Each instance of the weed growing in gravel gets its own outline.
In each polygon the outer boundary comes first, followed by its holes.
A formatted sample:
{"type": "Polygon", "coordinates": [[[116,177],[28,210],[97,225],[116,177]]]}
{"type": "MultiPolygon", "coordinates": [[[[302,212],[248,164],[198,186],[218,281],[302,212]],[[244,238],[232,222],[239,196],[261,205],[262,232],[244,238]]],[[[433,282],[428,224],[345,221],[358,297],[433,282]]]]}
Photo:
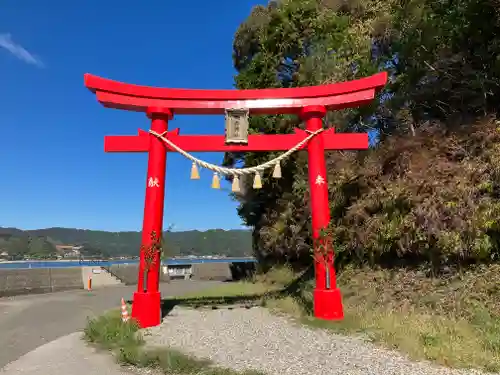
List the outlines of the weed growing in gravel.
{"type": "Polygon", "coordinates": [[[120,311],[114,311],[114,310],[94,319],[89,319],[84,330],[84,337],[88,342],[93,343],[104,349],[111,350],[137,346],[143,344],[142,338],[137,334],[138,330],[138,326],[134,322],[130,322],[130,324],[123,324],[121,320],[120,311]]]}
{"type": "Polygon", "coordinates": [[[255,371],[235,371],[231,369],[217,367],[207,360],[199,359],[186,355],[177,350],[169,348],[146,348],[138,326],[133,320],[124,324],[121,320],[120,312],[115,310],[93,319],[89,320],[84,330],[84,339],[100,348],[112,351],[116,356],[118,362],[124,365],[153,368],[161,370],[166,374],[187,375],[265,375],[261,372],[255,371]]]}

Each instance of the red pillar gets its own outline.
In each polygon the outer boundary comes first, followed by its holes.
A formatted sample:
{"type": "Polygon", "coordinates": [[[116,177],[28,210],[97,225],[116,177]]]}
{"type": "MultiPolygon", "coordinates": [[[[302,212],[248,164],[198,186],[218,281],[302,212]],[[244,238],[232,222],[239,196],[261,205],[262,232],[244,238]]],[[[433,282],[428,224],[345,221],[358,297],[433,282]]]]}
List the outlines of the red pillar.
{"type": "MultiPolygon", "coordinates": [[[[161,323],[161,295],[159,291],[160,254],[156,254],[148,272],[144,249],[150,247],[153,241],[150,234],[155,233],[161,241],[163,223],[165,188],[166,160],[166,148],[164,142],[150,134],[150,139],[146,185],[145,203],[140,256],[137,291],[134,295],[132,310],[132,317],[137,320],[141,328],[156,326],[161,323]],[[147,272],[147,285],[144,285],[144,278],[147,272]]],[[[168,122],[172,117],[172,113],[169,109],[161,108],[149,108],[147,114],[151,121],[151,129],[160,134],[168,130],[168,122]]]]}
{"type": "MultiPolygon", "coordinates": [[[[319,240],[322,230],[328,228],[330,221],[330,214],[328,194],[328,185],[323,140],[323,135],[319,134],[308,142],[308,173],[310,193],[310,199],[314,248],[315,252],[315,267],[316,283],[314,293],[314,316],[321,319],[334,320],[339,320],[343,318],[343,310],[341,293],[336,284],[336,279],[331,241],[322,241],[324,246],[328,246],[326,260],[318,251],[319,240]],[[329,283],[327,283],[327,273],[329,277],[329,283]]],[[[306,122],[306,129],[313,132],[323,127],[323,119],[327,112],[324,106],[309,106],[303,108],[300,114],[301,118],[306,122]]]]}

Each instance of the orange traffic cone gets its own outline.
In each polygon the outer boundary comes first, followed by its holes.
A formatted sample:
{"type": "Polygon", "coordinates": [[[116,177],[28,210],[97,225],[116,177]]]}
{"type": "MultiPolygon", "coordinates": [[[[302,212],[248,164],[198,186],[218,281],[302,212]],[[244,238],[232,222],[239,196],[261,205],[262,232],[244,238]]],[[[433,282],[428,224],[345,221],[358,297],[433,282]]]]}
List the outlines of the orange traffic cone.
{"type": "Polygon", "coordinates": [[[128,311],[127,306],[123,298],[121,300],[121,312],[122,322],[127,322],[129,319],[128,311]]]}

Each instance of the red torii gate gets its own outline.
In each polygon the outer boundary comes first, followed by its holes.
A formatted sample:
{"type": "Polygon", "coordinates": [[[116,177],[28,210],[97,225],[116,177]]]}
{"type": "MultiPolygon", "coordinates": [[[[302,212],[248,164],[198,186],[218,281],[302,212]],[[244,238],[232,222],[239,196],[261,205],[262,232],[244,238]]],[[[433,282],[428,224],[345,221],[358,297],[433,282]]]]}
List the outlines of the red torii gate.
{"type": "MultiPolygon", "coordinates": [[[[168,132],[168,121],[172,119],[174,114],[224,114],[226,109],[239,108],[248,109],[250,114],[297,114],[305,121],[307,131],[314,132],[323,127],[323,119],[328,110],[336,110],[364,105],[372,101],[377,93],[387,82],[387,72],[382,72],[369,77],[347,82],[318,86],[294,88],[238,90],[201,90],[160,88],[127,84],[87,74],[84,78],[85,86],[96,94],[97,100],[106,107],[143,112],[151,119],[151,130],[158,134],[165,134],[166,138],[187,152],[226,152],[277,151],[288,150],[307,137],[306,131],[296,129],[294,134],[274,135],[248,135],[248,145],[226,145],[224,135],[179,135],[179,128],[168,132]]],[[[137,290],[134,294],[132,315],[143,328],[159,325],[161,321],[161,297],[159,289],[160,253],[155,251],[153,261],[146,272],[146,250],[155,244],[150,233],[156,233],[161,239],[164,209],[166,153],[174,150],[156,136],[140,130],[137,136],[105,136],[105,152],[149,152],[146,186],[145,204],[137,290]],[[144,286],[145,271],[148,275],[144,286]]],[[[330,219],[327,179],[324,150],[352,150],[368,148],[368,133],[337,134],[330,128],[315,136],[304,147],[308,152],[308,172],[310,191],[313,237],[316,248],[322,230],[329,226],[330,219]]],[[[329,249],[326,263],[317,256],[315,262],[316,284],[314,292],[314,314],[317,318],[333,320],[344,318],[340,291],[337,287],[333,259],[333,249],[329,249]]]]}

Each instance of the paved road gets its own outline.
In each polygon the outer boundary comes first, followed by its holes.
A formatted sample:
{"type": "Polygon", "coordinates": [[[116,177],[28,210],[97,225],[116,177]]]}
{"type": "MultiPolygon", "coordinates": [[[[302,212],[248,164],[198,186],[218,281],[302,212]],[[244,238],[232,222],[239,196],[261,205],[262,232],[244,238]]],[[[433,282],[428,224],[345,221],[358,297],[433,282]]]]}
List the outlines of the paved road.
{"type": "Polygon", "coordinates": [[[132,367],[120,366],[110,353],[99,351],[88,345],[83,341],[81,333],[77,332],[59,338],[39,347],[7,365],[0,370],[0,375],[150,375],[152,374],[132,367]]]}
{"type": "MultiPolygon", "coordinates": [[[[131,299],[135,286],[117,286],[99,289],[91,292],[81,290],[39,295],[34,295],[0,298],[0,368],[40,346],[67,334],[83,329],[88,316],[96,316],[113,307],[119,308],[121,298],[131,299]]],[[[179,280],[161,284],[162,297],[180,295],[193,291],[212,287],[219,284],[218,282],[194,281],[179,280]]]]}

